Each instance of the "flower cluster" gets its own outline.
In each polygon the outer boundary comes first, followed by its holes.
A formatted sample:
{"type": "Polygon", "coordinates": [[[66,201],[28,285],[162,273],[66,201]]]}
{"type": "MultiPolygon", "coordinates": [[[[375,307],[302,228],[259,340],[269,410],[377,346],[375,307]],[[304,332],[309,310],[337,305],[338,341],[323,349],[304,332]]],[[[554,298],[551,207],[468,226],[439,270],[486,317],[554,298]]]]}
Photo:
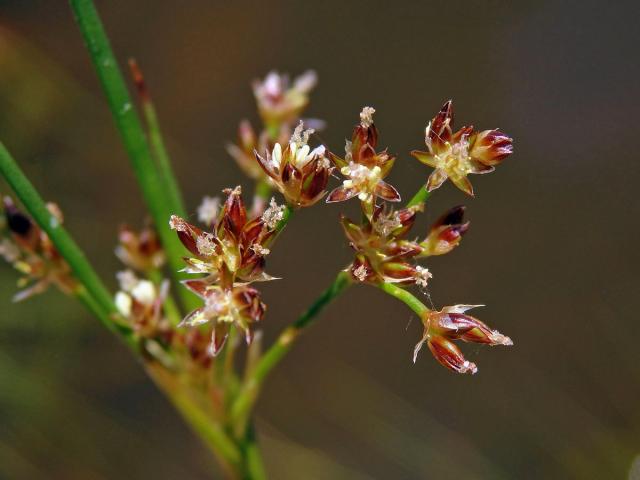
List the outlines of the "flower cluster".
{"type": "Polygon", "coordinates": [[[260,216],[249,220],[241,195],[240,187],[225,190],[227,199],[210,231],[204,231],[179,217],[171,216],[170,227],[176,231],[181,241],[194,257],[185,257],[186,273],[205,275],[199,278],[183,281],[184,286],[204,300],[204,305],[188,314],[180,325],[195,326],[207,323],[213,324],[210,352],[214,356],[221,350],[233,325],[244,331],[247,344],[253,338],[252,324],[261,320],[267,308],[261,300],[259,291],[249,285],[253,282],[274,279],[264,272],[265,256],[270,253],[269,246],[274,239],[278,220],[283,212],[275,202],[260,216]]]}
{"type": "MultiPolygon", "coordinates": [[[[463,220],[465,207],[461,206],[454,207],[438,218],[422,241],[407,238],[419,212],[423,210],[425,204],[418,202],[402,209],[394,210],[384,204],[378,204],[378,199],[396,203],[401,197],[394,188],[383,180],[389,173],[396,158],[385,151],[376,152],[378,133],[372,118],[375,109],[365,106],[360,115],[360,123],[355,127],[351,141],[347,141],[345,158],[341,158],[331,153],[330,158],[346,178],[341,186],[332,191],[327,198],[327,202],[343,201],[357,196],[361,202],[363,221],[359,225],[342,215],[341,221],[343,229],[356,255],[348,269],[353,281],[378,285],[393,283],[405,288],[414,284],[424,289],[433,275],[428,268],[417,263],[418,259],[447,253],[457,247],[470,225],[463,220]]],[[[451,128],[452,119],[451,102],[447,102],[440,112],[427,126],[427,144],[429,152],[411,152],[422,162],[436,167],[427,184],[428,191],[435,189],[448,177],[467,193],[472,193],[466,175],[470,173],[488,173],[512,151],[511,139],[496,130],[474,133],[472,127],[465,127],[453,135],[451,128]]],[[[448,368],[461,373],[476,371],[476,366],[466,360],[452,341],[456,339],[492,345],[512,345],[511,340],[492,330],[478,320],[463,313],[469,306],[460,305],[433,311],[424,306],[424,337],[414,350],[414,362],[420,348],[426,342],[436,359],[448,368]]]]}
{"type": "Polygon", "coordinates": [[[491,330],[488,326],[479,320],[464,313],[469,309],[481,306],[482,305],[456,305],[445,307],[439,311],[428,311],[422,319],[424,327],[424,333],[420,342],[415,346],[413,359],[415,363],[419,351],[426,342],[434,357],[444,366],[458,373],[477,373],[477,368],[475,364],[466,360],[458,347],[454,344],[453,340],[462,340],[466,342],[485,344],[492,346],[498,345],[513,346],[512,340],[495,330],[491,330]]]}
{"type": "Polygon", "coordinates": [[[372,219],[358,225],[342,215],[341,223],[350,244],[356,252],[355,259],[349,268],[350,273],[355,281],[377,284],[384,282],[425,287],[432,276],[428,269],[415,263],[418,258],[447,253],[459,244],[463,234],[467,231],[469,223],[462,223],[463,207],[456,207],[445,214],[434,224],[425,240],[421,242],[406,239],[418,213],[424,208],[422,204],[398,210],[388,210],[383,206],[377,206],[372,219]]]}
{"type": "Polygon", "coordinates": [[[372,118],[375,111],[372,107],[365,107],[360,114],[360,122],[354,129],[351,140],[346,142],[344,159],[330,152],[330,158],[339,169],[341,174],[346,178],[341,186],[333,190],[326,199],[327,203],[346,201],[357,196],[361,202],[363,211],[370,220],[374,214],[376,197],[392,202],[401,201],[400,195],[395,188],[383,180],[389,173],[395,162],[395,156],[389,154],[386,150],[375,152],[378,141],[378,132],[372,118]]]}
{"type": "MultiPolygon", "coordinates": [[[[20,211],[9,197],[4,197],[4,234],[0,242],[0,255],[17,270],[24,275],[18,282],[18,286],[23,289],[13,297],[13,301],[22,301],[34,295],[44,292],[50,285],[54,285],[67,295],[71,293],[79,286],[71,273],[70,267],[60,255],[45,232],[34,223],[31,218],[20,211]]],[[[47,207],[52,215],[52,221],[61,224],[63,220],[61,211],[55,204],[49,203],[47,207]]]]}
{"type": "MultiPolygon", "coordinates": [[[[290,84],[288,76],[272,71],[262,80],[254,80],[253,89],[259,113],[264,126],[262,131],[256,132],[248,120],[243,120],[239,125],[237,137],[237,143],[228,145],[227,149],[244,173],[254,180],[272,183],[272,176],[256,161],[255,152],[272,152],[276,144],[283,146],[290,144],[289,140],[293,133],[293,127],[300,122],[300,116],[309,102],[309,95],[318,80],[313,71],[308,71],[298,77],[290,84]]],[[[305,122],[317,129],[323,127],[323,121],[312,119],[305,122]]]]}
{"type": "Polygon", "coordinates": [[[464,127],[453,134],[453,115],[452,102],[448,101],[426,127],[425,136],[425,141],[428,151],[413,151],[412,155],[421,162],[435,169],[429,177],[426,187],[428,191],[432,191],[440,187],[448,178],[461,190],[469,195],[473,196],[473,188],[467,177],[470,174],[483,174],[493,172],[496,166],[513,152],[512,139],[496,129],[475,132],[472,126],[464,127]]]}
{"type": "Polygon", "coordinates": [[[313,205],[326,194],[325,190],[332,170],[331,164],[325,155],[325,146],[320,146],[312,150],[308,144],[310,134],[315,130],[311,129],[304,130],[303,122],[301,121],[288,143],[283,148],[280,143],[276,143],[271,152],[267,150],[264,157],[255,152],[258,164],[271,179],[273,183],[283,195],[289,204],[298,207],[307,207],[313,205]]]}
{"type": "Polygon", "coordinates": [[[416,209],[406,209],[399,211],[383,212],[383,208],[379,206],[374,214],[373,218],[362,225],[358,225],[344,216],[341,217],[341,224],[351,246],[356,252],[356,257],[349,270],[354,279],[361,282],[379,283],[384,281],[410,283],[414,280],[416,272],[414,267],[406,262],[420,253],[421,249],[417,243],[404,239],[415,219],[416,209]]]}

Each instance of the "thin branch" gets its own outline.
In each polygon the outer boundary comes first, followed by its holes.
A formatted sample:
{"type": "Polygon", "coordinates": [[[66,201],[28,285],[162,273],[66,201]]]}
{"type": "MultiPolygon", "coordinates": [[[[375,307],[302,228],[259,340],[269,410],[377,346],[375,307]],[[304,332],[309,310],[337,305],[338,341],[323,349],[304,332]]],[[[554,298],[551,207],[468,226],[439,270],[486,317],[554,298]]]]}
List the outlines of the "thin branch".
{"type": "Polygon", "coordinates": [[[431,193],[426,189],[426,185],[423,185],[416,193],[407,204],[406,207],[410,207],[418,205],[418,204],[426,201],[430,197],[431,193]]]}
{"type": "Polygon", "coordinates": [[[406,304],[407,306],[419,316],[421,316],[430,311],[421,301],[408,291],[394,284],[384,282],[377,285],[381,290],[406,304]]]}

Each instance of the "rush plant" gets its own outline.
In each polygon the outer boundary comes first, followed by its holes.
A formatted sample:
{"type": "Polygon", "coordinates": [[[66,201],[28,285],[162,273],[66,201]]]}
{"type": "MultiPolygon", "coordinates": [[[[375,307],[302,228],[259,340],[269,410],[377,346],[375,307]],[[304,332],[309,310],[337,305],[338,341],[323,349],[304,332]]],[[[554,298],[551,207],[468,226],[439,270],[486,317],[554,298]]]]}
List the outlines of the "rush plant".
{"type": "Polygon", "coordinates": [[[124,268],[118,274],[119,292],[109,292],[63,224],[62,212],[53,203],[46,204],[4,146],[0,143],[0,170],[24,208],[5,196],[0,254],[22,274],[14,301],[22,301],[52,286],[79,300],[139,358],[150,376],[215,455],[229,478],[266,479],[253,426],[253,411],[265,379],[330,302],[356,284],[370,285],[402,302],[420,317],[425,330],[414,349],[413,362],[425,343],[437,361],[456,373],[476,373],[478,367],[465,359],[455,340],[492,345],[512,345],[511,340],[466,312],[477,305],[455,305],[432,310],[410,291],[412,287],[426,288],[433,275],[421,261],[456,249],[469,227],[462,205],[452,208],[419,236],[409,234],[432,193],[448,179],[466,194],[474,195],[467,175],[489,173],[512,152],[512,139],[497,130],[475,131],[472,126],[453,131],[453,106],[449,100],[427,125],[424,140],[427,150],[410,152],[416,159],[434,169],[405,207],[392,207],[401,202],[401,194],[386,180],[396,162],[396,156],[380,148],[373,107],[364,107],[342,154],[325,145],[310,146],[315,129],[322,128],[322,121],[301,119],[317,77],[311,70],[292,80],[273,71],[252,85],[262,125],[256,130],[247,120],[240,123],[237,142],[227,148],[243,172],[255,181],[255,192],[248,206],[239,186],[223,190],[226,198],[206,197],[197,209],[198,226],[189,221],[163,140],[155,110],[139,66],[132,60],[129,65],[139,102],[135,108],[92,0],[71,0],[71,4],[148,208],[151,221],[139,229],[123,225],[118,232],[116,253],[124,268]],[[363,216],[355,222],[342,215],[340,223],[355,256],[347,268],[337,268],[336,278],[306,311],[289,325],[272,345],[262,345],[260,332],[268,312],[259,289],[260,282],[275,280],[265,271],[266,261],[296,211],[351,200],[359,202],[363,216]],[[340,174],[342,183],[331,189],[328,183],[340,174]],[[245,361],[234,360],[243,351],[245,361]]]}

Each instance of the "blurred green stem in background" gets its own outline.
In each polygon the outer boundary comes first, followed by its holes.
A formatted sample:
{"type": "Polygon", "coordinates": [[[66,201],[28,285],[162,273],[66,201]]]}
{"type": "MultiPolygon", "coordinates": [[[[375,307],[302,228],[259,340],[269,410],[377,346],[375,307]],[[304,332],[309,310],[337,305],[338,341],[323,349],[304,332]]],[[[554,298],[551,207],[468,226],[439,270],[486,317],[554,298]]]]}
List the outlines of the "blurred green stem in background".
{"type": "MultiPolygon", "coordinates": [[[[139,117],[135,109],[96,8],[91,0],[70,0],[71,6],[83,35],[88,50],[105,93],[116,124],[130,159],[139,185],[167,255],[171,271],[174,276],[179,276],[178,271],[183,267],[182,260],[184,249],[177,236],[167,227],[171,214],[186,216],[178,195],[166,195],[170,183],[175,186],[175,180],[168,181],[160,172],[173,177],[170,168],[163,169],[155,162],[139,117]]],[[[185,305],[191,307],[195,306],[194,298],[184,289],[179,290],[185,305]]],[[[159,129],[154,134],[160,136],[159,129]]]]}
{"type": "Polygon", "coordinates": [[[96,273],[82,251],[73,239],[61,225],[58,219],[50,212],[42,198],[14,160],[4,145],[0,142],[0,171],[4,177],[35,221],[47,234],[61,255],[66,260],[73,272],[75,278],[81,285],[76,294],[81,301],[97,316],[108,329],[124,339],[130,346],[134,346],[131,330],[114,322],[111,316],[119,315],[110,293],[96,273]]]}
{"type": "Polygon", "coordinates": [[[142,72],[135,59],[129,59],[129,64],[133,79],[138,92],[144,118],[147,126],[149,142],[158,165],[158,170],[167,189],[167,195],[171,198],[170,203],[175,207],[181,208],[176,214],[184,217],[185,210],[184,203],[181,192],[172,167],[171,160],[162,135],[156,109],[146,83],[142,72]]]}

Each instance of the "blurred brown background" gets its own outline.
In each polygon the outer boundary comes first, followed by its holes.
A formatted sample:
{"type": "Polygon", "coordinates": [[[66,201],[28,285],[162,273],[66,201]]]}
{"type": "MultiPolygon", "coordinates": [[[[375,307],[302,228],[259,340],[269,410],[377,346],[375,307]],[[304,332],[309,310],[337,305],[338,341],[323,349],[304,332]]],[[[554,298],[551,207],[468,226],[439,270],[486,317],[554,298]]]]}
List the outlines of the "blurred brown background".
{"type": "MultiPolygon", "coordinates": [[[[192,211],[202,196],[245,181],[224,148],[243,116],[256,120],[249,82],[273,68],[295,74],[314,67],[321,78],[307,115],[328,120],[321,139],[339,151],[363,105],[374,105],[382,143],[401,156],[390,179],[408,198],[429,173],[407,153],[422,146],[423,127],[445,100],[453,97],[457,120],[486,128],[501,127],[516,139],[516,152],[491,176],[472,178],[478,197],[471,200],[448,184],[435,194],[415,231],[420,234],[446,207],[465,202],[473,227],[458,250],[432,262],[431,296],[437,306],[459,303],[487,303],[478,316],[515,339],[513,349],[465,348],[469,358],[479,364],[479,375],[459,376],[442,369],[425,350],[413,366],[411,352],[422,330],[406,307],[368,287],[354,288],[331,307],[270,380],[258,409],[260,433],[269,470],[275,479],[486,479],[627,478],[640,448],[640,323],[633,308],[638,296],[639,203],[635,189],[640,176],[636,146],[639,104],[638,3],[577,1],[261,2],[113,0],[97,2],[120,61],[135,55],[145,71],[192,211]]],[[[10,304],[16,274],[4,265],[0,270],[0,479],[210,478],[216,466],[122,346],[78,306],[52,291],[21,305],[10,304]]],[[[118,263],[112,253],[119,222],[140,223],[145,210],[77,29],[65,1],[0,1],[0,135],[42,192],[63,207],[68,227],[113,287],[118,263]]],[[[319,205],[296,217],[270,258],[269,272],[285,278],[264,288],[270,310],[263,326],[268,341],[314,298],[351,256],[336,219],[343,207],[319,205]]]]}

